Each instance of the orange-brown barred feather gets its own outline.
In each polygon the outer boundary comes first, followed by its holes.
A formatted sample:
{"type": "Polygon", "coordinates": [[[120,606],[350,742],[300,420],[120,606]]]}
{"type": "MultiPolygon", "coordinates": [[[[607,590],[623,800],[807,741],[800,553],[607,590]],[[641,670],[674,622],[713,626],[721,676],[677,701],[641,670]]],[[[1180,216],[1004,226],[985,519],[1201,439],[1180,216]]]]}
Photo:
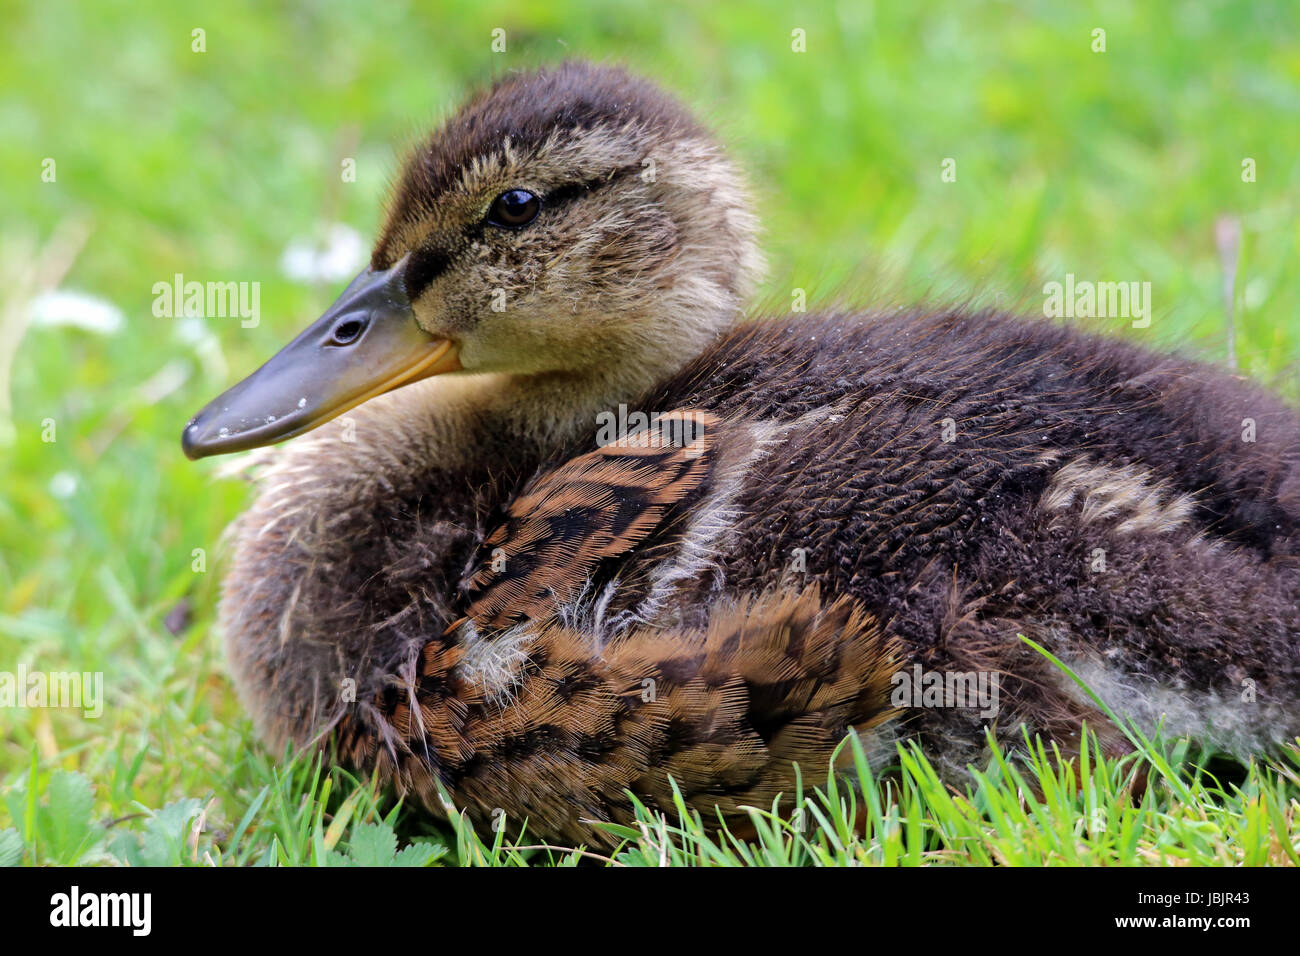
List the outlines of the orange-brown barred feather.
{"type": "Polygon", "coordinates": [[[769,806],[778,794],[793,794],[795,762],[808,769],[828,767],[832,752],[852,727],[864,735],[891,719],[890,676],[897,669],[896,650],[873,618],[849,598],[823,603],[817,591],[773,592],[716,610],[704,632],[644,629],[632,631],[598,651],[583,634],[556,625],[540,626],[527,645],[528,658],[515,696],[503,706],[486,700],[456,680],[454,647],[441,640],[430,643],[423,656],[413,701],[393,706],[390,718],[397,742],[391,752],[370,751],[377,764],[436,811],[441,807],[436,781],[479,824],[505,813],[512,835],[527,817],[532,829],[590,845],[609,844],[610,838],[588,821],[631,822],[631,809],[622,792],[629,789],[653,808],[672,810],[671,775],[689,806],[711,821],[715,804],[730,819],[744,820],[743,806],[769,806]]]}
{"type": "Polygon", "coordinates": [[[481,628],[500,628],[524,621],[548,618],[558,605],[575,598],[602,561],[625,555],[662,528],[704,483],[713,465],[719,420],[708,413],[683,408],[661,416],[654,425],[545,472],[524,488],[508,508],[504,521],[486,536],[477,565],[461,586],[469,602],[466,615],[481,628]]]}

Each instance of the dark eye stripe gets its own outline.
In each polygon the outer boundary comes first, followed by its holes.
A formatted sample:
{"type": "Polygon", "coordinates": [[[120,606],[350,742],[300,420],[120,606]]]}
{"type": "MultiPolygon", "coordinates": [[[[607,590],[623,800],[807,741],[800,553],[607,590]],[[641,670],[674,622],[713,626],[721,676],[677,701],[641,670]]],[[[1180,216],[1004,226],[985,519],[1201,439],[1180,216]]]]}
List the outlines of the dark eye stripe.
{"type": "Polygon", "coordinates": [[[553,208],[566,204],[579,196],[591,191],[594,186],[600,183],[589,183],[584,182],[564,185],[552,190],[546,194],[545,199],[548,208],[553,208]]]}
{"type": "MultiPolygon", "coordinates": [[[[404,285],[409,300],[414,301],[426,288],[449,268],[454,256],[444,249],[423,248],[413,252],[405,270],[404,285]]],[[[617,168],[611,175],[559,186],[541,195],[546,208],[552,210],[563,206],[580,196],[612,183],[630,174],[639,174],[643,168],[640,163],[617,168]]],[[[482,220],[467,224],[462,232],[467,243],[481,239],[485,231],[482,220]]]]}
{"type": "Polygon", "coordinates": [[[413,302],[429,285],[449,268],[452,258],[445,250],[437,248],[422,248],[412,253],[404,271],[403,281],[408,300],[413,302]]]}
{"type": "Polygon", "coordinates": [[[642,172],[643,167],[638,163],[617,168],[609,175],[580,182],[572,183],[557,187],[545,193],[543,197],[548,207],[553,207],[564,204],[586,193],[599,189],[623,178],[630,174],[642,172]]]}

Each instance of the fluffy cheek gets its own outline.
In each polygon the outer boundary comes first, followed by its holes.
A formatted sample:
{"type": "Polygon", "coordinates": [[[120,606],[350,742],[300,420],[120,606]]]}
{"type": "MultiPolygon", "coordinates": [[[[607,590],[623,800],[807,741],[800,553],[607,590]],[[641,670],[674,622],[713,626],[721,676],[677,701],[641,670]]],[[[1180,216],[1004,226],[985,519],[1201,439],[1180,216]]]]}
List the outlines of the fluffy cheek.
{"type": "Polygon", "coordinates": [[[678,232],[676,226],[660,206],[638,205],[610,210],[574,240],[571,254],[555,269],[549,270],[548,279],[551,285],[565,287],[581,283],[589,293],[622,296],[643,294],[661,283],[663,275],[678,250],[678,232]]]}
{"type": "Polygon", "coordinates": [[[428,331],[458,337],[469,334],[485,321],[519,309],[533,292],[544,273],[545,261],[539,248],[526,248],[524,244],[483,241],[474,244],[459,253],[451,270],[432,284],[421,296],[415,307],[420,324],[428,331]]]}

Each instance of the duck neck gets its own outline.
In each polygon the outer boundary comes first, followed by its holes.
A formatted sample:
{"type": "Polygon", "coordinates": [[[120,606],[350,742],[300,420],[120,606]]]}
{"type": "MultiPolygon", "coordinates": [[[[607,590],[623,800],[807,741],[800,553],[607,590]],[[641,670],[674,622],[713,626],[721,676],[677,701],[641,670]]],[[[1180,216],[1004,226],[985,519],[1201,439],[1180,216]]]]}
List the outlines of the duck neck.
{"type": "MultiPolygon", "coordinates": [[[[670,355],[667,351],[649,361],[640,353],[635,360],[611,361],[597,367],[519,375],[502,375],[496,379],[495,395],[484,396],[486,416],[480,420],[480,428],[517,446],[545,455],[594,431],[606,413],[618,414],[620,405],[630,407],[659,384],[673,377],[708,347],[720,334],[714,329],[709,334],[670,355]]],[[[637,355],[630,347],[624,354],[637,355]]]]}
{"type": "Polygon", "coordinates": [[[617,410],[619,405],[632,403],[654,385],[656,381],[639,381],[617,376],[557,372],[511,378],[502,383],[499,401],[491,411],[489,427],[499,436],[524,448],[543,454],[569,444],[595,429],[602,413],[617,410]]]}

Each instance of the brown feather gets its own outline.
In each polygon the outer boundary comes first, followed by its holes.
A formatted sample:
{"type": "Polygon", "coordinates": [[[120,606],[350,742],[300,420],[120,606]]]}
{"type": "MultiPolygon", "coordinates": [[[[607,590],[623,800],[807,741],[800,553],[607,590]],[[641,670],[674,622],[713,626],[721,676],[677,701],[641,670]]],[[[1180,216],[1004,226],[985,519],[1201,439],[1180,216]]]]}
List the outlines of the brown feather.
{"type": "Polygon", "coordinates": [[[730,819],[743,819],[743,806],[769,806],[779,793],[793,794],[796,762],[806,768],[827,767],[833,751],[851,728],[867,738],[895,714],[887,701],[897,652],[874,619],[849,599],[824,604],[815,589],[801,594],[775,593],[718,608],[705,632],[639,629],[597,652],[587,635],[555,625],[536,625],[516,695],[504,708],[476,698],[473,689],[457,682],[450,646],[432,641],[424,653],[415,696],[422,720],[412,721],[407,703],[394,706],[390,719],[400,741],[395,759],[374,749],[367,755],[437,811],[441,805],[427,767],[438,766],[441,781],[476,821],[491,822],[495,810],[506,812],[515,828],[528,817],[531,829],[585,844],[612,842],[588,821],[631,822],[624,789],[662,809],[672,806],[671,775],[689,806],[711,818],[715,804],[730,819]]]}
{"type": "Polygon", "coordinates": [[[692,444],[660,445],[651,429],[631,434],[618,442],[541,471],[510,504],[504,520],[485,538],[479,565],[462,586],[469,605],[465,616],[484,628],[501,628],[526,620],[546,620],[558,605],[574,601],[602,562],[620,558],[661,529],[675,510],[697,491],[712,467],[717,416],[677,409],[659,419],[662,432],[670,432],[674,423],[689,422],[698,432],[692,444]]]}

